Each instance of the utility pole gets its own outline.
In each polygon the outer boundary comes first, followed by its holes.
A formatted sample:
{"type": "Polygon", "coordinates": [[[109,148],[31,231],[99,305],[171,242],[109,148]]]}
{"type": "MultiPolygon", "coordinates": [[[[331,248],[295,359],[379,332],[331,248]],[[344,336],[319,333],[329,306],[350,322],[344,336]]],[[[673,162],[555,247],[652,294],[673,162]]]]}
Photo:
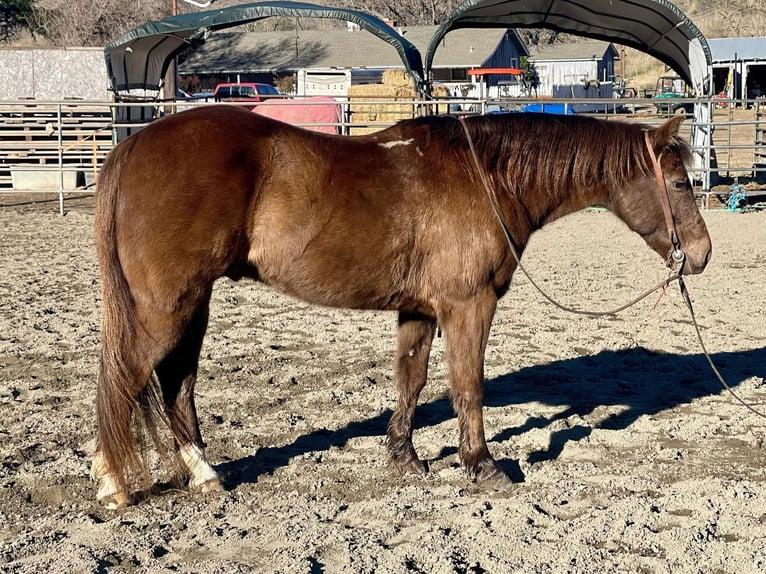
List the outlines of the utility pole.
{"type": "MultiPolygon", "coordinates": [[[[177,58],[174,58],[172,62],[169,65],[163,81],[164,99],[174,101],[177,89],[177,58]]],[[[176,16],[178,13],[178,7],[177,0],[172,0],[172,16],[176,16]]],[[[175,111],[175,106],[166,106],[166,111],[175,111]]]]}
{"type": "Polygon", "coordinates": [[[625,86],[626,83],[626,51],[624,47],[621,47],[620,56],[620,72],[621,80],[625,86]]]}

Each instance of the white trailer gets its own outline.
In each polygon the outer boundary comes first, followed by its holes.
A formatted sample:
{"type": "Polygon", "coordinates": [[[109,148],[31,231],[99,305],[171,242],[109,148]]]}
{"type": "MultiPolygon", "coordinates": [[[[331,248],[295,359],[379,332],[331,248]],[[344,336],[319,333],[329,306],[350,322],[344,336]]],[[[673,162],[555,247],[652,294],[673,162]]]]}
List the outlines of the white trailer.
{"type": "Polygon", "coordinates": [[[335,97],[347,97],[349,87],[353,85],[382,83],[383,69],[358,69],[326,68],[324,69],[301,69],[297,71],[296,95],[303,96],[327,95],[335,97]]]}

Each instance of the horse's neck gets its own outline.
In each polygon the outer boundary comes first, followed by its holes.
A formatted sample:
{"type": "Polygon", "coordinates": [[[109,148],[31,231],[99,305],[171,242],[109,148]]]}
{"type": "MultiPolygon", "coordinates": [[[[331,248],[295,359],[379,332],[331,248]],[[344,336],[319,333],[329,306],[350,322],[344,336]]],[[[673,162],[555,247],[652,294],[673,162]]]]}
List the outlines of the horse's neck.
{"type": "Polygon", "coordinates": [[[507,209],[524,214],[533,230],[562,217],[590,206],[605,206],[610,195],[605,181],[590,184],[588,180],[598,180],[598,175],[589,174],[594,166],[589,166],[588,173],[572,173],[574,169],[582,168],[574,158],[555,158],[555,160],[541,158],[538,163],[535,152],[529,153],[529,148],[523,149],[509,149],[506,160],[507,172],[492,174],[491,180],[496,187],[495,192],[500,203],[508,202],[507,209]]]}
{"type": "Polygon", "coordinates": [[[566,215],[594,206],[604,206],[608,195],[606,188],[602,186],[595,186],[590,189],[584,190],[571,187],[564,189],[556,189],[541,187],[532,188],[520,191],[517,198],[511,200],[518,202],[526,212],[528,217],[530,226],[535,230],[566,215]]]}
{"type": "Polygon", "coordinates": [[[564,197],[560,197],[557,203],[552,202],[552,207],[542,221],[541,226],[567,215],[589,207],[600,206],[604,206],[608,194],[606,190],[603,186],[597,186],[588,191],[576,190],[572,190],[568,193],[564,194],[564,197]]]}

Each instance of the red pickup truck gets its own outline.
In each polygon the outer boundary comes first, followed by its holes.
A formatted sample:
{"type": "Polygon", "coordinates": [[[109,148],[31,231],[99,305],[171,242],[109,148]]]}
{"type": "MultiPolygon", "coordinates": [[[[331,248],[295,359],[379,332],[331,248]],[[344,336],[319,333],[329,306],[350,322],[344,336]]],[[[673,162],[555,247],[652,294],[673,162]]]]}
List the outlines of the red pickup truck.
{"type": "Polygon", "coordinates": [[[278,90],[272,85],[257,83],[221,83],[216,86],[212,96],[216,102],[227,101],[232,102],[261,102],[267,99],[281,96],[278,90]]]}

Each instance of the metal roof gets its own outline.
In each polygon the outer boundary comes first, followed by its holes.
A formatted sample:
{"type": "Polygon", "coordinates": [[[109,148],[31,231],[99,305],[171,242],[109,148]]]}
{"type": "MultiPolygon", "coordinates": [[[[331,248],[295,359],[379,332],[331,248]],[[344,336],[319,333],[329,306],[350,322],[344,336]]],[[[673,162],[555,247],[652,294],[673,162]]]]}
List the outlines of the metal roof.
{"type": "Polygon", "coordinates": [[[541,45],[530,49],[530,58],[536,61],[553,60],[589,60],[594,58],[599,59],[603,57],[611,48],[616,54],[616,50],[610,42],[595,40],[586,40],[584,41],[561,44],[541,45]]]}
{"type": "Polygon", "coordinates": [[[423,73],[420,52],[408,41],[383,21],[372,15],[354,10],[322,6],[301,2],[280,1],[276,2],[267,1],[180,15],[147,23],[134,29],[104,48],[108,76],[113,90],[117,93],[133,89],[156,90],[173,58],[190,46],[199,45],[210,32],[274,16],[282,16],[338,19],[354,23],[391,45],[398,54],[406,70],[418,81],[422,81],[423,73]]]}
{"type": "Polygon", "coordinates": [[[716,38],[708,40],[711,52],[713,63],[720,62],[728,62],[748,60],[766,60],[766,37],[740,37],[736,38],[716,38]]]}
{"type": "MultiPolygon", "coordinates": [[[[309,68],[380,68],[403,67],[403,63],[396,52],[366,31],[334,30],[302,30],[298,32],[221,32],[210,34],[205,43],[192,53],[178,70],[185,74],[216,73],[240,73],[309,68]]],[[[506,34],[510,34],[523,54],[528,53],[524,44],[513,29],[494,29],[478,34],[469,30],[457,30],[444,40],[435,58],[434,67],[465,67],[482,66],[496,50],[506,34]]],[[[427,49],[430,40],[436,30],[436,26],[401,27],[397,31],[420,51],[427,49]]]]}
{"type": "Polygon", "coordinates": [[[437,31],[423,59],[426,74],[430,69],[436,48],[444,35],[457,28],[491,28],[495,27],[544,28],[626,45],[647,53],[669,65],[701,95],[710,91],[709,68],[711,61],[710,50],[702,33],[676,6],[666,0],[539,0],[467,0],[458,6],[437,31]]]}
{"type": "Polygon", "coordinates": [[[116,93],[132,89],[157,89],[170,63],[176,55],[188,47],[203,42],[209,32],[273,16],[294,16],[341,19],[355,23],[392,46],[416,83],[422,85],[434,63],[437,50],[448,44],[444,37],[451,31],[462,28],[545,28],[625,45],[646,52],[669,65],[694,88],[699,96],[710,91],[710,49],[702,34],[682,12],[666,0],[498,0],[465,0],[436,31],[431,39],[423,60],[419,51],[411,42],[381,20],[361,11],[327,7],[301,2],[261,2],[176,16],[137,27],[105,48],[107,71],[113,89],[116,93]]]}

